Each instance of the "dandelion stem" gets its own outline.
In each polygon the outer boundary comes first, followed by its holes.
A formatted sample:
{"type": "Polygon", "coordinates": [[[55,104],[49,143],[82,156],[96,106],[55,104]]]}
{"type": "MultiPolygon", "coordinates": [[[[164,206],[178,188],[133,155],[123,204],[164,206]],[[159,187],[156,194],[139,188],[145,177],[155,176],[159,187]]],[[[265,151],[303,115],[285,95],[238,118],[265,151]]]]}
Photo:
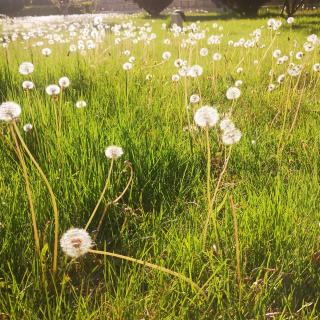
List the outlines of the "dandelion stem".
{"type": "Polygon", "coordinates": [[[234,238],[236,246],[236,262],[237,280],[239,288],[239,292],[240,292],[241,284],[242,283],[241,276],[241,267],[240,262],[241,264],[240,257],[240,246],[238,232],[238,226],[236,210],[232,196],[230,198],[230,203],[232,211],[233,218],[234,234],[234,238]]]}
{"type": "Polygon", "coordinates": [[[125,194],[129,188],[133,179],[133,170],[132,166],[130,162],[126,161],[126,165],[129,167],[130,171],[130,176],[128,181],[124,189],[120,195],[116,198],[107,204],[106,206],[99,222],[95,236],[95,240],[96,239],[101,227],[103,221],[108,209],[111,205],[117,204],[125,194]]]}
{"type": "MultiPolygon", "coordinates": [[[[223,168],[219,176],[213,196],[211,200],[210,201],[210,208],[208,211],[207,220],[206,218],[203,234],[203,248],[205,248],[207,235],[207,232],[211,216],[211,213],[213,209],[213,206],[216,200],[217,195],[221,185],[222,179],[227,169],[231,154],[232,147],[229,147],[229,152],[225,160],[223,168]]],[[[216,217],[215,216],[213,220],[214,224],[215,232],[217,240],[218,241],[219,241],[218,237],[218,233],[216,217]]]]}
{"type": "Polygon", "coordinates": [[[109,185],[114,162],[114,159],[112,159],[107,178],[104,189],[103,190],[97,203],[87,223],[85,227],[85,230],[87,230],[93,219],[99,207],[102,200],[109,185]]]}
{"type": "Polygon", "coordinates": [[[40,175],[44,181],[46,185],[49,192],[53,209],[54,215],[55,224],[54,239],[54,244],[53,265],[53,273],[56,273],[57,269],[58,244],[59,234],[59,217],[56,199],[51,186],[46,176],[38,163],[33,156],[23,139],[17,126],[15,122],[13,122],[13,125],[16,133],[24,149],[37,169],[40,175]]]}
{"type": "Polygon", "coordinates": [[[113,257],[124,260],[136,263],[150,268],[156,270],[169,274],[178,278],[186,282],[192,286],[197,292],[201,291],[202,294],[205,295],[204,293],[198,285],[189,278],[179,273],[166,268],[158,265],[154,264],[138,259],[106,251],[102,251],[90,249],[88,253],[103,255],[113,257]]]}
{"type": "Polygon", "coordinates": [[[30,208],[34,236],[36,249],[37,254],[40,256],[40,248],[39,233],[36,220],[36,216],[33,201],[31,188],[27,170],[26,164],[17,139],[14,129],[12,125],[10,125],[10,129],[12,137],[15,143],[18,157],[21,165],[22,166],[23,174],[25,180],[26,190],[30,208]]]}

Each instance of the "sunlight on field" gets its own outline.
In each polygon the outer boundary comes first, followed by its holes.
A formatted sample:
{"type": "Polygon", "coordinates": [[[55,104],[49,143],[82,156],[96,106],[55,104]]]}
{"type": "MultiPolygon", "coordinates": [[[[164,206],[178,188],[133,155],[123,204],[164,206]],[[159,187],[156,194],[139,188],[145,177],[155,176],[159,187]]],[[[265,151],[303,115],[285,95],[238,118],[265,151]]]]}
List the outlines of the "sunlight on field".
{"type": "Polygon", "coordinates": [[[320,27],[318,10],[287,19],[265,16],[255,19],[240,19],[189,13],[184,28],[170,24],[167,18],[152,20],[140,14],[128,15],[110,14],[7,19],[0,20],[0,249],[0,319],[316,319],[320,309],[319,300],[320,235],[319,184],[320,40],[316,34],[320,27]]]}

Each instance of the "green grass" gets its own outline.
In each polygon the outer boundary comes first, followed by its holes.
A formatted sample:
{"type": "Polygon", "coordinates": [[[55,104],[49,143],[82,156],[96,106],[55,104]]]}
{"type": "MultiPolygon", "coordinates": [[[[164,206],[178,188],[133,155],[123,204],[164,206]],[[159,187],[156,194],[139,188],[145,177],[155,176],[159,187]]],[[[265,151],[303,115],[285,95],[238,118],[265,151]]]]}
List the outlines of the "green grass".
{"type": "MultiPolygon", "coordinates": [[[[264,61],[257,67],[252,61],[261,59],[270,43],[270,32],[264,27],[261,40],[267,48],[231,48],[227,44],[228,40],[250,39],[249,34],[258,27],[266,26],[267,16],[254,19],[221,19],[215,16],[190,16],[190,20],[201,20],[199,28],[209,28],[208,35],[224,33],[221,46],[207,46],[205,38],[192,48],[179,49],[180,38],[174,38],[170,32],[161,30],[162,19],[153,21],[142,17],[112,18],[111,22],[132,20],[138,27],[150,22],[158,38],[147,46],[124,41],[118,46],[114,45],[115,36],[108,32],[102,43],[82,57],[80,53],[68,54],[69,44],[52,44],[52,55],[47,58],[41,55],[41,48],[31,46],[40,39],[12,42],[7,49],[0,48],[0,101],[12,100],[20,104],[23,110],[18,125],[27,144],[49,179],[57,199],[60,217],[60,236],[72,226],[83,228],[95,206],[105,183],[110,161],[104,155],[105,147],[112,144],[121,146],[125,153],[115,164],[110,187],[89,231],[93,236],[105,205],[123,191],[129,176],[123,161],[130,160],[134,171],[134,180],[129,190],[117,205],[111,206],[96,241],[97,248],[116,252],[161,265],[191,278],[206,291],[206,297],[199,295],[187,284],[176,278],[124,261],[88,255],[71,262],[59,250],[58,271],[54,279],[51,271],[54,234],[53,213],[47,188],[26,155],[46,269],[46,285],[41,284],[41,267],[35,249],[28,203],[22,171],[14,150],[7,123],[0,123],[0,319],[263,319],[273,312],[276,319],[319,319],[320,263],[313,256],[319,249],[320,221],[319,198],[320,133],[319,120],[319,75],[312,72],[312,65],[320,61],[319,46],[303,58],[304,70],[299,78],[287,79],[277,90],[268,93],[269,71],[273,66],[276,76],[286,71],[287,65],[272,64],[271,53],[278,48],[288,55],[296,39],[295,52],[301,50],[307,36],[320,31],[320,19],[314,12],[298,15],[292,30],[284,23],[264,61]],[[243,135],[241,141],[232,147],[231,159],[216,201],[219,240],[215,235],[212,222],[209,227],[207,246],[203,249],[201,239],[207,211],[206,188],[206,155],[205,134],[201,131],[193,133],[191,150],[189,134],[182,129],[187,125],[184,82],[172,83],[171,75],[178,72],[172,63],[180,53],[182,58],[204,67],[204,74],[197,80],[188,79],[187,96],[201,91],[202,103],[216,105],[221,114],[229,110],[232,103],[225,98],[225,91],[238,79],[243,80],[242,95],[236,102],[232,118],[243,135]],[[45,94],[46,84],[57,83],[61,76],[70,77],[71,85],[63,94],[61,136],[56,136],[55,111],[60,105],[45,94]],[[238,220],[242,284],[239,290],[236,275],[236,256],[230,195],[234,199],[238,220]],[[18,74],[18,65],[24,61],[32,61],[36,68],[31,77],[37,87],[27,95],[20,86],[25,77],[18,74]],[[121,54],[127,48],[136,59],[133,69],[128,72],[128,104],[126,97],[126,75],[121,66],[128,58],[121,54]],[[224,58],[217,63],[215,88],[212,88],[212,65],[211,54],[221,52],[224,58]],[[170,61],[160,65],[162,53],[167,50],[173,54],[170,61]],[[21,129],[26,122],[32,122],[36,130],[26,133],[21,129]],[[89,105],[83,109],[75,109],[74,104],[82,98],[89,105]],[[204,58],[198,54],[201,47],[208,47],[210,54],[204,58]],[[224,27],[223,32],[212,28],[213,22],[224,27]],[[297,120],[291,134],[290,129],[298,107],[297,120]],[[243,73],[236,74],[236,66],[244,67],[243,73]],[[171,45],[162,44],[165,38],[171,38],[171,45]],[[145,80],[147,74],[154,75],[151,81],[145,80]],[[218,253],[213,247],[219,243],[218,253]]],[[[212,190],[222,167],[227,149],[217,139],[217,129],[210,130],[212,159],[212,190]]],[[[199,105],[191,108],[192,115],[199,105]]],[[[63,29],[55,33],[66,33],[63,29]]]]}

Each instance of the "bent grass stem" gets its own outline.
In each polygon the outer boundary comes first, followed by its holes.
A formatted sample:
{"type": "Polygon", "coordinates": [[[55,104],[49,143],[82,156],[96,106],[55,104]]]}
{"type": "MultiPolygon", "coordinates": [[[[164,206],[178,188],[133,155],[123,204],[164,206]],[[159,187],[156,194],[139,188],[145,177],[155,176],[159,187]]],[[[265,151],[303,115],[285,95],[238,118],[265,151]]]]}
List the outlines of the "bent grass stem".
{"type": "Polygon", "coordinates": [[[114,158],[113,160],[112,158],[111,163],[109,170],[108,175],[105,185],[105,186],[96,205],[96,206],[93,211],[85,227],[85,230],[87,230],[93,219],[99,207],[104,196],[106,192],[108,187],[109,187],[110,179],[113,167],[114,162],[114,158]]]}
{"type": "Polygon", "coordinates": [[[25,161],[21,150],[15,133],[13,125],[10,125],[10,129],[12,137],[15,143],[16,148],[18,157],[22,168],[23,174],[25,181],[26,190],[31,214],[32,223],[35,242],[36,251],[39,257],[40,257],[40,248],[39,233],[36,220],[36,216],[33,201],[29,178],[25,161]]]}
{"type": "Polygon", "coordinates": [[[58,244],[59,234],[59,217],[56,199],[51,186],[46,176],[38,163],[33,156],[23,139],[17,126],[15,122],[13,122],[13,125],[16,133],[21,143],[21,144],[33,163],[38,171],[38,172],[44,181],[46,185],[49,192],[53,209],[54,215],[55,224],[54,239],[54,244],[53,265],[53,273],[56,273],[57,269],[58,244]]]}
{"type": "Polygon", "coordinates": [[[158,265],[141,260],[119,254],[114,253],[106,251],[102,251],[90,249],[88,252],[93,254],[97,254],[107,256],[113,257],[124,260],[136,263],[150,268],[156,270],[169,274],[182,280],[186,282],[191,285],[191,287],[195,289],[196,291],[201,292],[204,296],[204,293],[198,285],[189,278],[179,273],[166,268],[158,265]]]}

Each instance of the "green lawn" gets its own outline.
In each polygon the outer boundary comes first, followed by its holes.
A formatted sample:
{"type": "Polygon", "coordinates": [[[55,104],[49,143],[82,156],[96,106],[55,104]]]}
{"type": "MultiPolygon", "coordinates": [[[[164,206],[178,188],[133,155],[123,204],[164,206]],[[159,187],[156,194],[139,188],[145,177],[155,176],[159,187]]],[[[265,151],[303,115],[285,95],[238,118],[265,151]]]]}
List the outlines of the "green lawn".
{"type": "Polygon", "coordinates": [[[180,278],[120,259],[91,254],[73,260],[65,256],[59,247],[57,273],[52,272],[55,221],[48,188],[19,141],[25,159],[40,236],[41,258],[36,251],[25,179],[11,132],[12,124],[0,120],[0,319],[300,319],[318,319],[320,310],[320,225],[319,186],[320,144],[320,72],[313,71],[313,65],[320,62],[320,44],[316,40],[310,53],[303,48],[309,35],[320,32],[319,11],[307,11],[297,16],[292,27],[281,17],[282,25],[277,32],[268,30],[267,23],[270,17],[266,14],[256,19],[243,19],[211,15],[188,15],[187,27],[194,23],[199,29],[174,36],[172,32],[161,28],[169,19],[152,20],[141,15],[104,17],[104,25],[125,24],[118,34],[107,29],[100,43],[93,32],[93,17],[85,17],[75,25],[73,36],[67,30],[74,20],[43,20],[30,24],[0,25],[3,34],[18,33],[18,39],[0,50],[0,102],[14,101],[22,106],[22,113],[16,123],[26,144],[44,172],[54,192],[59,212],[59,238],[71,227],[84,228],[100,197],[112,162],[103,152],[108,145],[117,145],[123,147],[124,155],[115,161],[107,190],[88,230],[95,241],[94,249],[115,252],[162,266],[190,278],[201,288],[201,293],[180,278]],[[219,124],[208,130],[211,172],[208,178],[206,129],[195,129],[193,115],[203,105],[216,106],[221,118],[227,113],[242,133],[242,139],[231,147],[222,144],[219,124]],[[173,64],[178,57],[203,67],[203,74],[196,78],[187,77],[173,83],[171,76],[179,72],[173,64]],[[55,100],[46,94],[46,85],[57,84],[61,76],[67,76],[72,83],[55,100]],[[256,28],[261,28],[261,39],[250,48],[229,46],[228,41],[250,40],[256,28]],[[240,98],[232,102],[226,98],[226,90],[242,79],[240,98]],[[33,62],[35,70],[30,76],[19,75],[19,65],[25,61],[33,62]],[[79,36],[85,45],[95,43],[97,48],[69,52],[69,46],[77,43],[79,36]],[[203,236],[208,212],[208,186],[211,200],[216,192],[204,246],[203,236]],[[131,172],[126,160],[131,161],[134,177],[128,190],[116,204],[110,204],[126,187],[131,172]],[[302,71],[296,78],[287,74],[290,61],[302,66],[302,71]],[[289,60],[279,65],[272,54],[278,48],[289,60]],[[23,80],[33,80],[36,89],[26,92],[20,86],[23,80]],[[267,87],[285,73],[285,80],[271,93],[267,87]],[[220,44],[207,45],[209,36],[223,34],[220,44]],[[200,94],[200,104],[188,105],[191,94],[200,94]],[[133,68],[126,72],[122,67],[134,55],[133,68]],[[47,58],[40,53],[45,46],[51,48],[52,54],[47,58]],[[87,107],[79,109],[74,106],[79,99],[86,101],[87,107]],[[168,61],[163,61],[162,55],[166,50],[173,54],[168,61]],[[32,122],[33,130],[24,133],[23,125],[32,122]],[[222,59],[213,63],[212,54],[220,52],[222,59]],[[209,50],[208,57],[199,55],[201,47],[209,50]],[[106,208],[107,213],[97,233],[99,221],[106,208]],[[142,40],[153,33],[158,37],[154,40],[142,40]],[[301,60],[295,59],[298,51],[305,52],[301,60]],[[31,38],[23,40],[22,35],[31,31],[31,38]],[[234,225],[239,229],[236,242],[234,225]],[[33,46],[40,41],[44,42],[42,46],[33,46]],[[115,45],[117,37],[123,40],[115,45]]]}

